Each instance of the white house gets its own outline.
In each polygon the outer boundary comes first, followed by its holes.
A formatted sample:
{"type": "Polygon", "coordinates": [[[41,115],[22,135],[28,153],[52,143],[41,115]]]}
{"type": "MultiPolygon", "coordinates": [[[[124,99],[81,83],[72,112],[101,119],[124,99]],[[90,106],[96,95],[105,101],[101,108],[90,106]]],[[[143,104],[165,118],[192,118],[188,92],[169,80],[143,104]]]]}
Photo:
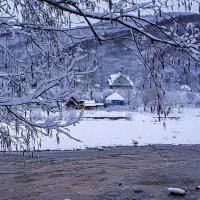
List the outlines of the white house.
{"type": "Polygon", "coordinates": [[[108,105],[125,105],[125,100],[121,95],[116,92],[115,91],[112,95],[108,96],[105,100],[105,104],[108,105]]]}

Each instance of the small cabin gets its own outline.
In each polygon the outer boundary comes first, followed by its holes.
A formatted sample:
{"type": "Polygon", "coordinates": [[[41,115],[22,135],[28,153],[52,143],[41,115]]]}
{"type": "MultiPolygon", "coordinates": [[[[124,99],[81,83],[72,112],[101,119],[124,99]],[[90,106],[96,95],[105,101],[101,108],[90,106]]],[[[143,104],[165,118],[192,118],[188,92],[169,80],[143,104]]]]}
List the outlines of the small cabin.
{"type": "Polygon", "coordinates": [[[110,76],[109,80],[108,78],[108,83],[110,88],[128,87],[131,87],[132,89],[133,85],[133,81],[129,78],[130,77],[123,74],[120,71],[119,73],[111,75],[110,76]]]}
{"type": "Polygon", "coordinates": [[[65,105],[66,105],[67,108],[78,108],[79,106],[79,101],[73,96],[72,96],[65,105]]]}
{"type": "Polygon", "coordinates": [[[126,104],[125,100],[121,95],[116,92],[115,91],[112,95],[108,96],[105,100],[105,104],[107,105],[116,106],[121,105],[125,105],[126,104]]]}

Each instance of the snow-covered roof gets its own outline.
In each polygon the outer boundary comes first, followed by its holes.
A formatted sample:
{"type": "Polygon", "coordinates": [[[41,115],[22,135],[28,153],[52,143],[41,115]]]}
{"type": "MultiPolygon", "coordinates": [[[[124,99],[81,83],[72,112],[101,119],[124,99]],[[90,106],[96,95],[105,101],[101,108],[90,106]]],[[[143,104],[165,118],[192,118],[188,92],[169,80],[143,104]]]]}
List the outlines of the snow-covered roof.
{"type": "Polygon", "coordinates": [[[113,94],[109,96],[105,99],[106,101],[117,100],[124,101],[125,100],[121,95],[116,92],[113,93],[113,94]]]}
{"type": "Polygon", "coordinates": [[[71,96],[68,101],[71,102],[72,102],[76,105],[80,104],[79,103],[76,97],[72,96],[71,96]]]}
{"type": "Polygon", "coordinates": [[[85,107],[96,106],[102,106],[105,104],[103,103],[96,103],[95,100],[84,100],[84,105],[85,107]]]}
{"type": "Polygon", "coordinates": [[[93,85],[98,88],[100,88],[102,86],[98,84],[93,85]]]}
{"type": "Polygon", "coordinates": [[[130,86],[133,86],[133,82],[130,78],[130,77],[125,75],[120,72],[119,73],[110,75],[110,79],[108,79],[109,84],[110,86],[114,85],[114,81],[118,79],[118,78],[122,76],[129,82],[130,86]]]}
{"type": "Polygon", "coordinates": [[[104,106],[104,103],[96,103],[96,106],[104,106]]]}
{"type": "Polygon", "coordinates": [[[85,100],[84,102],[84,106],[96,106],[95,100],[85,100]]]}
{"type": "Polygon", "coordinates": [[[111,80],[115,80],[121,76],[122,75],[121,72],[116,73],[118,74],[114,74],[110,75],[111,80]]]}
{"type": "Polygon", "coordinates": [[[81,82],[83,81],[83,75],[76,75],[75,80],[75,81],[80,83],[81,82]]]}
{"type": "Polygon", "coordinates": [[[187,85],[181,85],[180,88],[180,90],[185,91],[191,91],[192,89],[187,85]]]}
{"type": "Polygon", "coordinates": [[[9,74],[7,73],[0,72],[0,77],[4,77],[2,78],[6,77],[9,77],[9,74]]]}

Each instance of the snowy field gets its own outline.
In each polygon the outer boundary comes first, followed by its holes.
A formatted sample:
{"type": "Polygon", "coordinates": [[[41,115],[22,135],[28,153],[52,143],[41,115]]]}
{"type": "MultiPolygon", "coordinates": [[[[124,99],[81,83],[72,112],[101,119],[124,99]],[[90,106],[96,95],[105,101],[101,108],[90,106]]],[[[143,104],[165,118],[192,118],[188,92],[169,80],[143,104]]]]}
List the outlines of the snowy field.
{"type": "MultiPolygon", "coordinates": [[[[70,132],[72,136],[81,140],[83,142],[77,142],[70,139],[63,135],[60,135],[60,144],[58,145],[55,138],[42,137],[42,145],[41,150],[64,150],[79,149],[99,147],[105,146],[134,145],[163,144],[171,144],[175,145],[182,144],[200,144],[200,109],[184,109],[182,113],[178,113],[177,110],[172,112],[168,117],[177,117],[175,118],[170,118],[165,120],[165,125],[163,124],[163,120],[159,123],[156,114],[135,112],[131,114],[131,120],[112,120],[106,119],[102,120],[84,119],[78,124],[70,127],[70,132]]],[[[127,114],[126,112],[110,112],[108,113],[104,111],[86,111],[84,115],[85,117],[92,116],[126,116],[127,114]]],[[[130,112],[128,115],[130,116],[130,112]]]]}

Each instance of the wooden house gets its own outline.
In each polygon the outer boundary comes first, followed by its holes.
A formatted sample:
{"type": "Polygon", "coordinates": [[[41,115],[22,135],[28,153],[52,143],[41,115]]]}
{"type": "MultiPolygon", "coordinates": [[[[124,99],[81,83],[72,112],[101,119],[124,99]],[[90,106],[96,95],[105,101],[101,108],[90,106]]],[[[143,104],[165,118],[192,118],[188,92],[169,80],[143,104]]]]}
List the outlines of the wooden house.
{"type": "Polygon", "coordinates": [[[125,88],[130,87],[132,88],[133,87],[133,83],[131,79],[129,78],[130,77],[123,74],[120,71],[119,73],[111,75],[110,74],[110,78],[108,80],[109,87],[112,88],[127,87],[125,88]]]}
{"type": "Polygon", "coordinates": [[[78,108],[79,106],[79,102],[76,97],[72,96],[65,105],[66,105],[66,108],[78,108]]]}

